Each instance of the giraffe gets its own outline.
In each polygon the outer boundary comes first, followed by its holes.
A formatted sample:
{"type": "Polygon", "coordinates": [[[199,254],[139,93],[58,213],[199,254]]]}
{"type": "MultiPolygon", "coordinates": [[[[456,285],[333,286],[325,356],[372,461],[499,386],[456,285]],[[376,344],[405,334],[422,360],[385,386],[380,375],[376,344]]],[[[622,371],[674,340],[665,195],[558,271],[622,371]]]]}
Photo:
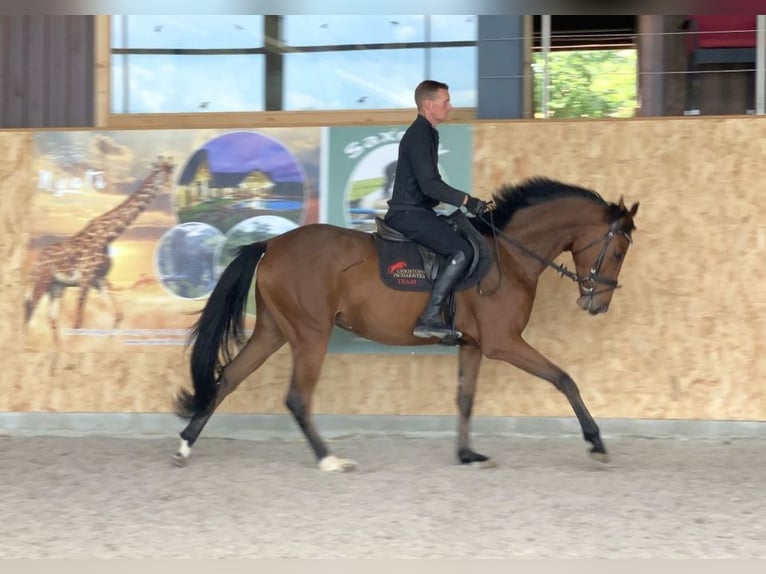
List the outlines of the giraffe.
{"type": "Polygon", "coordinates": [[[29,323],[36,306],[46,293],[49,299],[47,318],[56,342],[59,342],[58,325],[59,303],[66,287],[74,287],[79,289],[74,325],[77,330],[82,327],[85,305],[89,291],[92,287],[107,296],[114,312],[113,328],[117,328],[123,317],[107,276],[112,265],[109,247],[135,220],[147,207],[161,189],[169,183],[175,166],[171,158],[160,157],[152,165],[151,173],[128,198],[112,209],[90,220],[82,230],[43,249],[34,264],[31,273],[32,289],[25,301],[26,323],[29,323]]]}

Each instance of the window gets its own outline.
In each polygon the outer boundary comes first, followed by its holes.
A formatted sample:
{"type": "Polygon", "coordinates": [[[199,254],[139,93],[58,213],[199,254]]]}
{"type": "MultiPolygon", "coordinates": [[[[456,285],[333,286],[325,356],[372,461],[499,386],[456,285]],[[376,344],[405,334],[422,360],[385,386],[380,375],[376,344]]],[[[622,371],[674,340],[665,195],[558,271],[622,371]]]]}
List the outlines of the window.
{"type": "Polygon", "coordinates": [[[636,15],[579,16],[552,16],[550,44],[547,66],[548,98],[546,109],[543,109],[543,86],[546,80],[545,62],[541,51],[543,42],[541,16],[533,16],[533,41],[534,105],[535,117],[567,118],[634,117],[637,104],[638,78],[638,67],[636,43],[637,24],[636,15]]]}
{"type": "Polygon", "coordinates": [[[424,22],[428,17],[421,16],[381,15],[304,15],[283,17],[284,41],[287,45],[294,47],[305,46],[361,46],[365,45],[425,41],[424,22]]]}
{"type": "Polygon", "coordinates": [[[425,53],[423,49],[401,49],[397,50],[367,50],[348,52],[297,52],[288,54],[285,58],[284,76],[285,96],[284,110],[294,110],[413,108],[414,104],[413,95],[414,88],[421,79],[424,67],[425,53]]]}
{"type": "Polygon", "coordinates": [[[111,108],[114,113],[163,113],[216,111],[221,112],[263,110],[264,106],[265,55],[262,16],[113,16],[112,21],[111,108]]]}
{"type": "Polygon", "coordinates": [[[112,65],[113,75],[112,110],[116,113],[155,113],[252,111],[264,109],[263,79],[264,75],[263,56],[242,55],[146,55],[131,55],[124,64],[115,56],[112,65]]]}
{"type": "MultiPolygon", "coordinates": [[[[634,117],[637,104],[637,53],[635,49],[567,50],[550,52],[548,62],[548,117],[561,118],[634,117]]],[[[535,77],[535,117],[544,117],[542,89],[545,80],[543,55],[537,51],[533,66],[535,77]]]]}
{"type": "Polygon", "coordinates": [[[193,112],[247,112],[273,110],[336,110],[413,108],[413,87],[427,76],[450,84],[454,107],[476,107],[477,16],[376,15],[226,16],[114,16],[111,20],[111,112],[118,114],[193,112]]]}

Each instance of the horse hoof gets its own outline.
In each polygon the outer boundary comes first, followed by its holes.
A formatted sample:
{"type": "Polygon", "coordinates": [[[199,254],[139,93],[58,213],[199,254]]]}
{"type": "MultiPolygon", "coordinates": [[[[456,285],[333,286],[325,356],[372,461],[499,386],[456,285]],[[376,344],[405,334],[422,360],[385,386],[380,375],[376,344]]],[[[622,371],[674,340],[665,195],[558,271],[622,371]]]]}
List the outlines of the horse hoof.
{"type": "Polygon", "coordinates": [[[458,458],[461,464],[470,466],[475,468],[482,469],[495,468],[497,465],[495,461],[489,457],[468,449],[460,449],[458,453],[458,458]]]}
{"type": "Polygon", "coordinates": [[[611,462],[610,456],[605,452],[597,452],[591,451],[590,456],[595,460],[603,464],[607,464],[611,462]]]}
{"type": "Polygon", "coordinates": [[[333,455],[329,455],[319,460],[319,469],[325,472],[348,472],[354,470],[356,467],[356,462],[350,459],[339,458],[333,455]]]}
{"type": "Polygon", "coordinates": [[[489,469],[496,468],[497,464],[495,460],[490,458],[485,459],[487,460],[480,461],[476,461],[465,463],[473,468],[480,469],[489,469]]]}
{"type": "Polygon", "coordinates": [[[188,462],[188,457],[182,455],[179,451],[173,455],[172,460],[176,467],[182,468],[186,466],[188,462]]]}

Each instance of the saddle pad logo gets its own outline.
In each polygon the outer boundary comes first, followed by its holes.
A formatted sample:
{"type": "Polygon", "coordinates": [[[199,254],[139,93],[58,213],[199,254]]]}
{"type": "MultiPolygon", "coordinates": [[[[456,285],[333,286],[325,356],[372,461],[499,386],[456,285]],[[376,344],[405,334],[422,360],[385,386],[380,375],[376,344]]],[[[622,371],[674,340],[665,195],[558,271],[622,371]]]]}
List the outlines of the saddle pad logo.
{"type": "Polygon", "coordinates": [[[420,268],[410,268],[404,260],[398,260],[391,264],[387,268],[387,273],[396,284],[402,286],[413,286],[426,279],[426,275],[424,269],[420,268]]]}
{"type": "Polygon", "coordinates": [[[406,268],[407,266],[406,262],[400,260],[392,264],[388,267],[388,271],[389,275],[393,275],[399,270],[406,268]]]}

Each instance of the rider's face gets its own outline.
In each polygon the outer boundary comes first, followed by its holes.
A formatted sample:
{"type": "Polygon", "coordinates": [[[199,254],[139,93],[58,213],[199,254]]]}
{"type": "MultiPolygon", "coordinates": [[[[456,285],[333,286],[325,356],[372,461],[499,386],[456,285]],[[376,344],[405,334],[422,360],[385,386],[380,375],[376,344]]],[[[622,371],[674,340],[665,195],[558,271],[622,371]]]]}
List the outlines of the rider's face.
{"type": "Polygon", "coordinates": [[[447,120],[452,107],[448,90],[443,89],[439,89],[434,98],[426,101],[426,105],[428,108],[429,115],[428,119],[435,125],[447,120]]]}

